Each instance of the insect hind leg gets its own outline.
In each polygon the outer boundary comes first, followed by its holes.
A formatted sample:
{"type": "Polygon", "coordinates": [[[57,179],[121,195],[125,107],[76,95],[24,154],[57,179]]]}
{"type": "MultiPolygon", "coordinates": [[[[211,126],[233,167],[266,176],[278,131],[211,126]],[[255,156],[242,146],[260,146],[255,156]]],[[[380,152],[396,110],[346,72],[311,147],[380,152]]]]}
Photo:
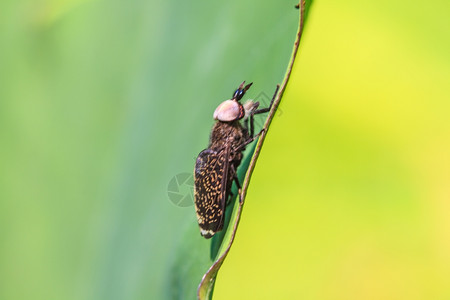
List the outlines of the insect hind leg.
{"type": "MultiPolygon", "coordinates": [[[[242,199],[241,192],[242,191],[240,183],[238,177],[235,175],[233,179],[238,189],[238,194],[240,203],[242,203],[242,199]]],[[[234,197],[235,196],[231,190],[229,194],[229,199],[227,201],[227,205],[229,205],[234,197]]]]}
{"type": "MultiPolygon", "coordinates": [[[[238,178],[237,175],[235,167],[232,163],[231,166],[232,172],[233,174],[232,179],[235,183],[238,190],[239,199],[242,204],[241,193],[241,186],[238,178]]],[[[231,189],[230,190],[228,194],[228,198],[226,203],[227,207],[231,202],[235,196],[231,189]]]]}

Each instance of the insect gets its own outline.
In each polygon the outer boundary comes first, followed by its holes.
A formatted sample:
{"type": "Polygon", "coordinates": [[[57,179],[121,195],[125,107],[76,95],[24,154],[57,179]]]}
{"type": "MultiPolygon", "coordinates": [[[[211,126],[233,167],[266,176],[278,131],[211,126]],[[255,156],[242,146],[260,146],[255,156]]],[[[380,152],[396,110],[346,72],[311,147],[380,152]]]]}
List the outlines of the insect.
{"type": "Polygon", "coordinates": [[[253,116],[270,110],[278,90],[278,86],[268,108],[257,109],[260,103],[249,100],[243,105],[239,102],[253,83],[245,85],[245,80],[233,94],[232,98],[221,103],[216,109],[213,116],[216,121],[212,129],[208,148],[200,152],[197,158],[194,173],[194,193],[196,213],[201,235],[206,238],[210,238],[217,232],[222,230],[224,224],[226,203],[232,198],[231,188],[234,180],[240,192],[240,184],[236,173],[243,157],[242,153],[247,145],[256,139],[260,133],[254,136],[253,116]]]}

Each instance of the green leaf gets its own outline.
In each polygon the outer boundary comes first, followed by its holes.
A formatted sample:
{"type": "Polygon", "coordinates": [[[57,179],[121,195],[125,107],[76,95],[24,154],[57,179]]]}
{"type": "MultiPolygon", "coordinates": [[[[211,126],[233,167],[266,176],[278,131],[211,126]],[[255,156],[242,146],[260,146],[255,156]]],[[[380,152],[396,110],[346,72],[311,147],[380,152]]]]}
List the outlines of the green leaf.
{"type": "MultiPolygon", "coordinates": [[[[308,12],[305,8],[305,1],[302,1],[298,7],[300,12],[299,23],[297,34],[292,53],[285,76],[279,88],[274,96],[274,102],[264,125],[262,133],[256,143],[239,169],[239,175],[240,182],[243,182],[241,194],[234,200],[232,207],[231,217],[227,222],[228,226],[224,228],[224,232],[213,240],[212,254],[215,258],[213,263],[203,277],[198,289],[198,299],[202,300],[207,299],[212,299],[213,289],[217,274],[227,255],[232,245],[237,230],[241,215],[245,197],[252,173],[261,150],[263,143],[271,122],[277,110],[289,79],[298,49],[305,20],[305,12],[308,12]],[[242,176],[245,170],[245,177],[242,176]],[[240,197],[241,201],[238,200],[240,197]]],[[[236,194],[236,190],[233,192],[236,194]]]]}

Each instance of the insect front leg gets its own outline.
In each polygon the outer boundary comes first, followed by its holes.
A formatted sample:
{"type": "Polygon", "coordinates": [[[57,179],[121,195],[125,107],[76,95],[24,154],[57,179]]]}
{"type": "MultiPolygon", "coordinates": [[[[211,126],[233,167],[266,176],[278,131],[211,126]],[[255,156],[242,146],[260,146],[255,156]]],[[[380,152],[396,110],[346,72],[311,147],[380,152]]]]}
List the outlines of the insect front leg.
{"type": "MultiPolygon", "coordinates": [[[[279,89],[279,85],[277,85],[274,93],[270,103],[269,107],[260,109],[257,109],[251,112],[249,117],[248,120],[250,127],[250,136],[253,137],[254,133],[254,115],[268,112],[271,110],[273,103],[276,97],[277,93],[279,89]]],[[[248,125],[246,124],[247,129],[248,129],[248,125]]]]}
{"type": "Polygon", "coordinates": [[[271,101],[269,107],[255,110],[252,114],[254,115],[264,113],[270,111],[271,108],[276,97],[277,93],[279,89],[279,85],[277,83],[276,89],[273,96],[271,101]]]}
{"type": "Polygon", "coordinates": [[[253,137],[254,135],[254,113],[252,113],[249,118],[250,128],[250,136],[253,137]]]}

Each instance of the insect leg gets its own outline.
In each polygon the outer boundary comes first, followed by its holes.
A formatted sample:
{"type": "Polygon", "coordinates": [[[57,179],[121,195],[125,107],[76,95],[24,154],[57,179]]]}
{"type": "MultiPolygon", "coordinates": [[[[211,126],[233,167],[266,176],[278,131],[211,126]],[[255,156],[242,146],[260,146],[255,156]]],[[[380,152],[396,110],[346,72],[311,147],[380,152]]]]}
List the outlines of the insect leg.
{"type": "Polygon", "coordinates": [[[254,115],[252,112],[252,115],[251,113],[248,121],[250,124],[250,136],[252,136],[253,138],[254,132],[254,115]]]}
{"type": "Polygon", "coordinates": [[[234,195],[230,190],[226,204],[227,207],[231,202],[234,196],[234,195]]]}
{"type": "Polygon", "coordinates": [[[235,170],[234,164],[233,166],[232,164],[233,173],[234,171],[233,180],[235,181],[236,185],[238,188],[239,191],[241,188],[241,186],[238,179],[237,174],[235,170]]]}
{"type": "Polygon", "coordinates": [[[251,137],[247,140],[237,147],[233,149],[233,151],[238,152],[242,151],[245,147],[259,137],[264,130],[263,128],[259,133],[252,137],[251,137]]]}
{"type": "Polygon", "coordinates": [[[239,200],[241,204],[242,203],[241,188],[241,186],[239,180],[237,176],[237,173],[234,165],[232,163],[231,167],[233,172],[233,179],[238,189],[239,200]]]}
{"type": "MultiPolygon", "coordinates": [[[[250,136],[252,136],[253,138],[254,132],[254,115],[264,113],[269,112],[272,107],[274,101],[276,97],[277,93],[279,89],[279,85],[277,85],[271,101],[269,107],[255,110],[252,112],[250,114],[248,121],[250,124],[250,136]]],[[[246,124],[246,128],[248,129],[248,124],[246,124]]]]}
{"type": "Polygon", "coordinates": [[[276,97],[279,87],[279,84],[278,86],[277,84],[276,89],[273,96],[271,101],[269,107],[256,110],[253,113],[253,115],[263,113],[270,111],[271,108],[276,97]]]}
{"type": "Polygon", "coordinates": [[[244,120],[243,125],[244,129],[248,132],[249,132],[249,120],[250,116],[244,120]]]}

